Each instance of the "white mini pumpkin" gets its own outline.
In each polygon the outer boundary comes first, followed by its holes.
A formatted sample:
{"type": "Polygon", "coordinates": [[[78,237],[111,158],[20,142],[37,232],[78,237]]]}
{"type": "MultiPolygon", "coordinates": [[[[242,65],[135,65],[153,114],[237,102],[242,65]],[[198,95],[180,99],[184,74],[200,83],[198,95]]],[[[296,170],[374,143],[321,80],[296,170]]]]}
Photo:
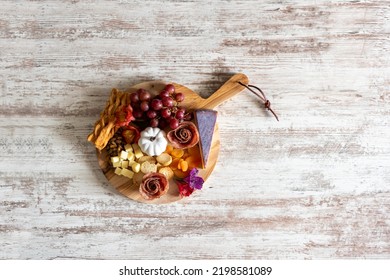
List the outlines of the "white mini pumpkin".
{"type": "Polygon", "coordinates": [[[163,153],[166,149],[168,143],[165,132],[158,128],[148,127],[142,131],[140,135],[140,140],[139,138],[138,144],[141,148],[142,152],[150,156],[158,156],[163,153]]]}

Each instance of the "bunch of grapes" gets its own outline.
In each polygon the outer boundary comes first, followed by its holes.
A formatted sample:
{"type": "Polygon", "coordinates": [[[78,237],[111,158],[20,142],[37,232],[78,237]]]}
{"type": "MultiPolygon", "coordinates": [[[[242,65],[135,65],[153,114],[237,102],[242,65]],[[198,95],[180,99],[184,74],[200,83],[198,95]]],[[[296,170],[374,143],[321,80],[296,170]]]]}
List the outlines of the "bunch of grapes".
{"type": "Polygon", "coordinates": [[[144,89],[139,89],[130,95],[131,104],[133,108],[133,116],[138,120],[144,120],[148,121],[148,125],[152,127],[157,127],[164,129],[169,126],[172,129],[176,129],[183,120],[190,116],[186,113],[185,109],[178,106],[184,99],[184,93],[176,93],[174,85],[168,83],[164,88],[157,96],[153,97],[149,92],[144,89]]]}

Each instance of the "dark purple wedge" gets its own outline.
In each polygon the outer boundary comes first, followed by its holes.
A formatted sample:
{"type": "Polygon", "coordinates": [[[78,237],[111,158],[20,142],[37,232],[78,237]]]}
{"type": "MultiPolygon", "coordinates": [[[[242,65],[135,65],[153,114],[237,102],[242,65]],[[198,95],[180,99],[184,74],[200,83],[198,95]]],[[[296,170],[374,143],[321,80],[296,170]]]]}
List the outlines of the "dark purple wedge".
{"type": "Polygon", "coordinates": [[[211,148],[212,140],[217,118],[217,111],[212,110],[208,109],[202,109],[194,111],[195,121],[198,129],[199,135],[199,144],[202,163],[202,168],[206,168],[211,148]]]}

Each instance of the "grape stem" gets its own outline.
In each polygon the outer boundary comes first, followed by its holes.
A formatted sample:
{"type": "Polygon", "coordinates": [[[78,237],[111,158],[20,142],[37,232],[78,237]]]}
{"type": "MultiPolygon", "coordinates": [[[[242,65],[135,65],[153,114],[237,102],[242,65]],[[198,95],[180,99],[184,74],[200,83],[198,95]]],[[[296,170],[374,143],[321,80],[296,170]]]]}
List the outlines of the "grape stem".
{"type": "Polygon", "coordinates": [[[272,110],[270,101],[267,99],[265,95],[261,89],[253,85],[246,85],[238,81],[238,83],[246,88],[253,93],[263,101],[264,103],[265,108],[269,110],[275,117],[278,122],[279,120],[279,119],[275,112],[272,110]],[[256,89],[258,92],[254,91],[252,88],[256,89]],[[259,92],[261,93],[259,95],[258,91],[259,92]]]}

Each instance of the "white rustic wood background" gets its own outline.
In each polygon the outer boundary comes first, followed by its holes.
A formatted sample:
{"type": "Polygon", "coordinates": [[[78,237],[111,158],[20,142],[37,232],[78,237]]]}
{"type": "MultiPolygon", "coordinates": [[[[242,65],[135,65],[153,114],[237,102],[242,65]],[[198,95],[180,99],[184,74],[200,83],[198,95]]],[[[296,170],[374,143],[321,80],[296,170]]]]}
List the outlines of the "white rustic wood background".
{"type": "Polygon", "coordinates": [[[390,258],[390,1],[279,1],[275,0],[207,1],[164,0],[70,1],[26,1],[0,0],[0,259],[201,259],[240,258],[293,259],[390,258]],[[208,97],[235,72],[246,73],[251,82],[264,90],[281,120],[277,122],[251,93],[245,91],[218,107],[221,147],[218,165],[202,190],[189,199],[166,205],[144,205],[128,199],[110,187],[98,166],[94,148],[86,139],[105,104],[112,86],[124,89],[138,82],[160,79],[180,83],[208,97]]]}

